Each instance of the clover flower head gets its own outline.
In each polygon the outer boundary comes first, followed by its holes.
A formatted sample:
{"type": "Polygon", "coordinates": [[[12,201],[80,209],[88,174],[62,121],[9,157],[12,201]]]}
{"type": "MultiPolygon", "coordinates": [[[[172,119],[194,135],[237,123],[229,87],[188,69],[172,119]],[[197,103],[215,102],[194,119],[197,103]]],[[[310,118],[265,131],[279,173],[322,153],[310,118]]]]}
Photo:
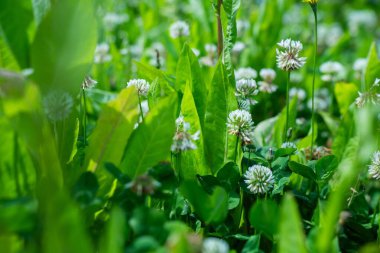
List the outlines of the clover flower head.
{"type": "Polygon", "coordinates": [[[106,28],[110,30],[114,29],[116,26],[125,23],[127,20],[128,22],[129,16],[126,14],[108,13],[104,16],[103,21],[104,23],[106,28]]]}
{"type": "Polygon", "coordinates": [[[242,42],[239,41],[235,43],[232,49],[232,52],[237,54],[242,52],[246,47],[246,45],[242,42]]]}
{"type": "Polygon", "coordinates": [[[251,79],[241,79],[236,82],[236,90],[235,95],[238,97],[242,97],[244,98],[257,95],[259,91],[255,80],[251,79]]]}
{"type": "Polygon", "coordinates": [[[260,76],[265,82],[272,83],[276,77],[276,73],[273,69],[269,68],[265,68],[260,70],[260,76]]]}
{"type": "Polygon", "coordinates": [[[376,27],[377,23],[377,17],[376,13],[372,10],[356,10],[348,13],[348,18],[347,16],[349,31],[350,29],[351,34],[356,35],[358,34],[361,29],[365,29],[366,31],[370,31],[374,29],[376,27]]]}
{"type": "Polygon", "coordinates": [[[259,81],[258,83],[260,92],[266,93],[270,94],[276,92],[278,88],[278,86],[274,84],[263,81],[259,81]]]}
{"type": "Polygon", "coordinates": [[[190,134],[189,132],[191,128],[190,123],[189,123],[185,121],[183,116],[181,114],[176,120],[176,130],[175,134],[173,138],[173,142],[171,147],[171,151],[175,153],[177,153],[189,150],[193,150],[197,148],[197,147],[194,142],[199,139],[200,133],[198,130],[195,134],[190,134]]]}
{"type": "Polygon", "coordinates": [[[268,68],[265,68],[260,70],[260,77],[264,80],[258,82],[260,92],[268,93],[270,94],[275,92],[278,88],[278,86],[274,84],[273,85],[273,80],[274,80],[276,76],[276,72],[272,69],[268,68]]]}
{"type": "Polygon", "coordinates": [[[277,64],[279,68],[285,71],[291,71],[296,70],[302,67],[306,62],[306,58],[304,57],[300,57],[299,54],[303,47],[302,43],[299,41],[295,41],[290,39],[286,39],[278,43],[278,46],[282,49],[276,49],[277,59],[277,64]]]}
{"type": "Polygon", "coordinates": [[[202,249],[202,253],[228,253],[229,251],[229,246],[227,242],[221,239],[212,237],[208,237],[210,238],[206,238],[203,242],[202,249]]]}
{"type": "Polygon", "coordinates": [[[90,76],[86,76],[83,82],[82,83],[82,89],[90,89],[94,87],[98,82],[95,80],[93,80],[90,76]]]}
{"type": "Polygon", "coordinates": [[[362,73],[364,72],[367,66],[367,64],[368,62],[366,58],[360,58],[356,60],[355,61],[353,65],[353,70],[357,72],[362,73]]]}
{"type": "Polygon", "coordinates": [[[150,86],[149,82],[148,82],[144,79],[132,79],[127,83],[127,87],[135,86],[139,95],[142,96],[147,96],[149,91],[150,86]]]}
{"type": "Polygon", "coordinates": [[[371,163],[369,166],[369,168],[368,173],[370,177],[375,179],[378,180],[380,179],[380,151],[376,151],[373,155],[371,163]]]}
{"type": "Polygon", "coordinates": [[[189,26],[186,22],[182,21],[177,21],[171,25],[169,31],[170,29],[170,36],[174,39],[182,37],[186,37],[189,36],[190,32],[190,30],[189,26]]]}
{"type": "Polygon", "coordinates": [[[62,121],[68,117],[72,110],[73,106],[73,100],[72,96],[68,93],[63,91],[56,91],[56,90],[48,93],[43,99],[43,108],[46,115],[49,120],[53,122],[62,121]]]}
{"type": "Polygon", "coordinates": [[[343,65],[341,63],[333,61],[329,61],[324,63],[320,66],[320,72],[324,75],[322,75],[321,79],[326,82],[334,82],[343,79],[345,76],[345,69],[343,65]]]}
{"type": "Polygon", "coordinates": [[[103,63],[111,61],[112,57],[109,53],[109,49],[110,49],[108,44],[106,43],[100,43],[102,44],[98,44],[95,50],[94,61],[96,63],[103,63]]]}
{"type": "Polygon", "coordinates": [[[239,109],[234,111],[233,111],[228,115],[227,122],[228,133],[232,135],[235,135],[241,137],[242,141],[246,143],[250,143],[252,138],[253,128],[254,122],[252,121],[252,117],[250,113],[248,111],[239,109]]]}
{"type": "Polygon", "coordinates": [[[239,37],[243,35],[244,35],[245,31],[247,31],[248,30],[250,25],[248,21],[247,20],[243,20],[239,19],[236,22],[237,32],[237,36],[239,36],[239,37]]]}
{"type": "Polygon", "coordinates": [[[375,93],[372,88],[371,90],[364,92],[358,92],[359,96],[355,99],[355,103],[358,108],[360,108],[364,107],[364,105],[368,103],[372,103],[374,105],[380,104],[380,94],[375,93]]]}
{"type": "Polygon", "coordinates": [[[250,191],[251,193],[256,194],[263,194],[268,192],[274,185],[274,177],[272,171],[267,167],[260,165],[253,165],[253,166],[248,168],[248,169],[244,175],[245,180],[244,181],[247,185],[247,187],[250,191]]]}
{"type": "Polygon", "coordinates": [[[322,24],[320,25],[318,31],[318,44],[325,47],[331,47],[337,44],[337,43],[343,35],[343,30],[339,23],[335,23],[330,25],[322,24]]]}
{"type": "Polygon", "coordinates": [[[207,54],[207,55],[212,56],[214,56],[217,52],[217,46],[213,44],[205,44],[205,50],[207,54]]]}
{"type": "Polygon", "coordinates": [[[289,94],[290,98],[294,98],[292,97],[297,96],[298,100],[301,101],[305,100],[306,96],[306,94],[305,90],[301,88],[296,88],[294,87],[290,89],[289,94]]]}
{"type": "Polygon", "coordinates": [[[282,142],[281,148],[293,148],[297,149],[296,145],[292,142],[284,142],[283,144],[282,142]]]}
{"type": "Polygon", "coordinates": [[[235,78],[236,80],[245,79],[253,79],[257,78],[257,71],[255,69],[248,67],[246,68],[240,68],[236,70],[235,71],[235,78]]]}

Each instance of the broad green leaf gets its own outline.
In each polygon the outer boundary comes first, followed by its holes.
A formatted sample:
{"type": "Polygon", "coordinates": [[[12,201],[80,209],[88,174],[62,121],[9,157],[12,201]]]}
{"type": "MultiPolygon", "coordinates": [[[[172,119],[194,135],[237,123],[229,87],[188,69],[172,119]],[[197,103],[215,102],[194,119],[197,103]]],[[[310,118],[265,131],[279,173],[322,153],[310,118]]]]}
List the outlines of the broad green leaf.
{"type": "Polygon", "coordinates": [[[1,33],[1,28],[0,30],[0,68],[6,69],[10,71],[15,71],[19,70],[19,66],[18,63],[10,49],[6,43],[1,33]]]}
{"type": "Polygon", "coordinates": [[[278,224],[280,220],[278,215],[279,211],[279,207],[274,201],[270,200],[263,200],[265,201],[260,200],[255,203],[251,209],[249,215],[249,219],[252,226],[258,231],[262,233],[271,240],[277,234],[278,224]]]}
{"type": "Polygon", "coordinates": [[[207,224],[212,225],[216,225],[222,223],[225,219],[227,215],[228,209],[228,195],[222,187],[216,186],[213,190],[212,194],[208,195],[195,181],[185,181],[180,188],[181,193],[187,198],[193,207],[196,214],[207,224]]]}
{"type": "Polygon", "coordinates": [[[186,122],[190,123],[191,128],[189,133],[193,134],[199,131],[199,140],[195,142],[197,148],[194,150],[189,150],[181,153],[181,171],[178,173],[185,179],[194,179],[197,174],[203,175],[211,173],[207,167],[206,168],[204,153],[203,136],[202,134],[200,120],[197,112],[195,103],[189,84],[187,84],[184,91],[184,95],[182,99],[181,112],[186,122]]]}
{"type": "Polygon", "coordinates": [[[260,249],[260,244],[261,236],[260,234],[258,235],[254,235],[250,237],[244,246],[242,253],[258,253],[263,252],[260,249]]]}
{"type": "Polygon", "coordinates": [[[333,175],[338,165],[338,161],[336,157],[333,155],[328,155],[330,156],[321,157],[323,158],[319,159],[315,165],[315,167],[317,179],[318,180],[326,183],[333,175]]]}
{"type": "Polygon", "coordinates": [[[120,253],[124,252],[125,237],[126,221],[124,212],[119,208],[117,207],[112,210],[105,234],[102,238],[102,240],[99,253],[120,253]]]}
{"type": "Polygon", "coordinates": [[[176,73],[176,89],[181,91],[184,93],[186,88],[186,84],[189,83],[192,94],[196,107],[197,112],[199,116],[199,120],[201,125],[203,125],[205,112],[206,108],[207,89],[202,77],[202,73],[201,69],[199,65],[199,61],[190,48],[186,43],[179,57],[176,73]]]}
{"type": "Polygon", "coordinates": [[[380,78],[380,55],[378,49],[379,51],[379,44],[375,42],[373,42],[371,46],[367,60],[368,61],[367,66],[365,73],[365,78],[366,90],[368,90],[373,84],[376,78],[380,78]]]}
{"type": "MultiPolygon", "coordinates": [[[[279,115],[276,122],[274,126],[274,144],[279,147],[280,147],[283,142],[285,142],[285,138],[286,132],[285,134],[286,122],[286,116],[287,118],[286,111],[286,105],[279,115]]],[[[289,110],[289,120],[288,118],[289,123],[289,127],[292,128],[295,126],[296,117],[297,113],[297,103],[298,101],[296,96],[290,101],[289,110]]]]}
{"type": "Polygon", "coordinates": [[[5,36],[7,44],[12,51],[19,64],[20,68],[27,68],[30,63],[29,46],[28,30],[33,20],[33,15],[31,3],[29,0],[20,0],[16,1],[10,0],[2,0],[0,3],[0,30],[2,30],[5,36]]]}
{"type": "Polygon", "coordinates": [[[311,180],[315,181],[316,179],[316,175],[312,168],[308,166],[298,163],[294,161],[290,161],[288,164],[289,168],[295,173],[300,175],[311,180]]]}
{"type": "Polygon", "coordinates": [[[295,153],[298,150],[295,148],[280,148],[275,151],[275,159],[279,157],[289,156],[295,153]]]}
{"type": "Polygon", "coordinates": [[[128,175],[132,177],[143,174],[151,167],[168,157],[170,153],[170,149],[175,130],[175,122],[177,111],[177,95],[172,95],[165,98],[163,98],[148,114],[144,120],[132,134],[125,150],[125,155],[121,164],[121,170],[125,172],[128,175]]]}
{"type": "Polygon", "coordinates": [[[136,89],[132,87],[121,91],[117,98],[111,101],[106,105],[101,113],[96,126],[89,140],[89,145],[86,151],[86,155],[85,164],[88,170],[94,172],[97,176],[101,186],[101,192],[108,190],[112,183],[113,177],[107,172],[103,168],[105,162],[113,163],[114,165],[119,166],[123,156],[125,147],[137,121],[139,113],[138,108],[138,99],[136,89]]]}
{"type": "Polygon", "coordinates": [[[305,242],[305,237],[301,220],[297,206],[297,204],[292,195],[287,194],[284,198],[282,202],[280,214],[279,232],[278,253],[307,253],[305,242]]]}
{"type": "Polygon", "coordinates": [[[223,166],[224,162],[226,141],[226,122],[228,114],[228,105],[227,101],[228,81],[226,71],[222,63],[220,61],[216,69],[207,100],[207,104],[205,117],[204,130],[203,132],[204,136],[205,153],[206,161],[212,172],[214,173],[223,166]]]}
{"type": "Polygon", "coordinates": [[[355,100],[358,95],[358,90],[355,84],[351,83],[344,83],[340,82],[335,84],[334,93],[335,91],[335,96],[337,100],[339,106],[339,110],[341,115],[345,115],[348,110],[350,106],[355,100]]]}
{"type": "Polygon", "coordinates": [[[55,1],[49,12],[42,21],[37,31],[32,46],[31,53],[32,67],[34,70],[34,81],[45,91],[49,90],[53,88],[68,91],[74,94],[78,93],[82,82],[89,69],[92,62],[97,40],[97,28],[93,10],[93,4],[91,0],[83,0],[79,1],[73,0],[67,0],[65,1],[55,1]]]}

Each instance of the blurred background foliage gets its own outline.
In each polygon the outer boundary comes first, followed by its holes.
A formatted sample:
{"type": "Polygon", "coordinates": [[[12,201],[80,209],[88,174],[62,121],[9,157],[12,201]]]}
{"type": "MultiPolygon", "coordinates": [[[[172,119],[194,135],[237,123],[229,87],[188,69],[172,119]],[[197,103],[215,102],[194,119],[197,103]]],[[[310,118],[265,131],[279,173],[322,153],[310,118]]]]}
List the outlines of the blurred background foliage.
{"type": "MultiPolygon", "coordinates": [[[[379,210],[380,183],[369,180],[365,172],[372,153],[379,148],[379,107],[357,111],[352,104],[360,91],[368,90],[380,73],[380,31],[380,0],[321,0],[319,4],[319,65],[327,61],[339,61],[345,68],[345,76],[334,86],[318,77],[317,82],[321,104],[318,114],[318,146],[323,146],[333,154],[308,164],[304,153],[279,149],[274,158],[268,159],[269,147],[280,147],[284,116],[286,74],[278,71],[275,81],[279,88],[274,94],[258,94],[259,104],[251,108],[256,127],[255,134],[257,152],[239,152],[241,164],[232,162],[234,148],[225,143],[226,135],[215,133],[216,129],[225,129],[225,121],[219,126],[207,115],[228,113],[217,108],[235,109],[237,105],[230,100],[231,77],[207,44],[217,45],[217,30],[214,0],[1,0],[0,8],[0,252],[113,252],[200,252],[202,236],[222,237],[229,243],[232,252],[355,252],[378,252],[379,210]],[[238,230],[237,209],[243,205],[239,201],[239,168],[253,164],[269,164],[280,171],[270,200],[248,197],[246,220],[252,226],[247,230],[238,230]],[[194,181],[179,184],[170,162],[170,146],[180,106],[186,120],[203,131],[205,138],[197,151],[182,157],[182,175],[194,181]],[[63,121],[51,122],[41,101],[53,90],[67,92],[73,99],[69,117],[63,121]],[[144,78],[157,86],[161,94],[147,98],[150,111],[138,129],[138,102],[134,89],[123,89],[131,78],[144,78]],[[86,131],[82,129],[82,107],[81,84],[87,75],[99,82],[96,87],[87,91],[86,109],[88,120],[86,131]],[[149,176],[149,186],[157,181],[161,187],[152,195],[136,195],[136,177],[143,174],[149,176]],[[190,24],[190,37],[172,39],[168,27],[179,19],[190,24]],[[369,59],[365,74],[355,70],[354,63],[361,58],[369,59]],[[217,85],[230,92],[226,95],[217,85]]],[[[310,60],[313,56],[313,17],[309,6],[298,0],[241,0],[237,18],[236,46],[241,41],[240,48],[232,48],[231,62],[235,69],[244,67],[276,69],[276,43],[289,36],[304,43],[304,54],[310,60]]],[[[293,73],[292,86],[305,90],[304,100],[292,99],[298,122],[294,130],[298,148],[306,148],[311,137],[308,133],[310,113],[308,102],[311,92],[312,64],[309,60],[303,69],[293,73]]],[[[224,26],[231,17],[223,11],[222,16],[224,26]]],[[[224,1],[233,5],[240,1],[224,1]]]]}

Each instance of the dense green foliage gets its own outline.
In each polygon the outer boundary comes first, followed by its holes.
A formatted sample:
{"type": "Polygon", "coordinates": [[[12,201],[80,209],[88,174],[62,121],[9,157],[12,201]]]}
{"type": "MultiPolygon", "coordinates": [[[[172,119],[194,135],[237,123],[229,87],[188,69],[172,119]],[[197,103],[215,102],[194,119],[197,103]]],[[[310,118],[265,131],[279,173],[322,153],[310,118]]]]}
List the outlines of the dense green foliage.
{"type": "Polygon", "coordinates": [[[317,5],[293,0],[0,0],[0,252],[15,253],[77,253],[168,252],[173,253],[280,252],[379,252],[380,228],[380,153],[374,153],[380,149],[380,88],[376,80],[380,77],[380,2],[376,0],[320,0],[317,5]],[[303,48],[299,56],[306,56],[306,64],[287,73],[275,62],[280,40],[288,38],[302,42],[303,48]],[[316,69],[314,137],[311,130],[313,71],[316,69]],[[318,36],[316,44],[313,9],[318,9],[318,36]],[[255,76],[242,78],[239,69],[249,67],[255,76]],[[179,20],[185,21],[189,28],[174,29],[179,20]],[[238,89],[241,83],[250,85],[250,90],[238,89]],[[274,74],[273,78],[266,79],[265,71],[274,74]],[[313,66],[314,55],[317,65],[313,66]]]}

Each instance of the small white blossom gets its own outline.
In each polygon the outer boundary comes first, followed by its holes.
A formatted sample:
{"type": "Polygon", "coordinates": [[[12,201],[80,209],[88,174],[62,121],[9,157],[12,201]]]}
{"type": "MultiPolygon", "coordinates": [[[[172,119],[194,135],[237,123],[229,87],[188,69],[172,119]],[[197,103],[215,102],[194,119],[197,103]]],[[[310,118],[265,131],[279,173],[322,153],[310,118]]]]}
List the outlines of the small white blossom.
{"type": "Polygon", "coordinates": [[[93,80],[90,76],[86,76],[83,82],[82,83],[82,89],[90,89],[94,87],[98,82],[95,80],[93,80]]]}
{"type": "Polygon", "coordinates": [[[246,47],[246,45],[242,42],[239,41],[235,43],[232,49],[232,52],[237,54],[242,52],[246,47]]]}
{"type": "Polygon", "coordinates": [[[324,75],[322,75],[321,79],[326,82],[333,82],[344,79],[345,75],[345,69],[343,65],[341,63],[333,61],[329,61],[324,63],[320,66],[320,72],[324,75]]]}
{"type": "Polygon", "coordinates": [[[353,65],[353,70],[357,72],[362,73],[364,72],[367,66],[367,62],[368,62],[366,58],[360,58],[356,60],[353,65]]]}
{"type": "Polygon", "coordinates": [[[299,54],[300,52],[303,48],[302,43],[299,41],[294,41],[290,39],[285,39],[287,40],[282,40],[278,45],[281,49],[282,50],[276,49],[277,59],[277,64],[279,68],[285,71],[289,71],[296,70],[302,67],[306,62],[306,58],[304,57],[300,57],[299,54]]]}
{"type": "Polygon", "coordinates": [[[339,41],[343,34],[343,30],[339,24],[335,23],[336,24],[329,25],[325,25],[321,24],[318,29],[318,44],[322,46],[328,47],[332,47],[337,44],[338,40],[339,41]]]}
{"type": "Polygon", "coordinates": [[[266,93],[270,93],[268,94],[275,92],[278,88],[278,86],[274,84],[273,85],[273,80],[274,80],[276,76],[276,72],[272,69],[268,69],[268,68],[266,69],[261,69],[260,72],[260,77],[264,80],[258,82],[260,91],[266,93]]]}
{"type": "Polygon", "coordinates": [[[210,238],[206,238],[203,242],[202,249],[202,253],[228,253],[229,251],[229,246],[227,242],[221,239],[217,238],[209,237],[210,238]]]}
{"type": "Polygon", "coordinates": [[[376,151],[373,155],[371,163],[371,165],[369,165],[369,170],[368,172],[370,176],[371,177],[378,180],[380,179],[380,151],[376,151]]]}
{"type": "Polygon", "coordinates": [[[299,101],[301,101],[305,100],[306,96],[306,92],[305,90],[301,88],[296,88],[294,87],[290,89],[289,94],[290,98],[294,98],[292,97],[297,96],[299,101]]]}
{"type": "Polygon", "coordinates": [[[227,122],[228,133],[232,135],[235,135],[241,137],[242,141],[248,143],[250,143],[252,140],[253,127],[254,123],[252,120],[252,118],[251,114],[247,111],[238,109],[238,110],[233,111],[228,115],[227,122]]]}
{"type": "MultiPolygon", "coordinates": [[[[324,111],[328,109],[330,105],[330,94],[328,89],[327,88],[323,88],[319,90],[318,90],[315,95],[314,106],[315,106],[315,110],[320,111],[324,111]]],[[[307,104],[309,109],[312,109],[312,99],[309,99],[308,103],[307,104]]]]}
{"type": "Polygon", "coordinates": [[[247,30],[248,30],[250,25],[248,21],[239,19],[236,21],[237,31],[237,36],[241,37],[241,35],[242,37],[247,30]]]}
{"type": "Polygon", "coordinates": [[[257,71],[255,69],[248,67],[246,68],[240,68],[236,70],[235,71],[235,78],[236,80],[245,79],[253,79],[257,78],[257,71]]]}
{"type": "Polygon", "coordinates": [[[356,35],[358,34],[361,28],[363,28],[367,31],[370,31],[376,28],[377,22],[377,18],[376,13],[372,10],[356,10],[348,13],[348,18],[347,16],[348,22],[348,26],[351,33],[351,34],[356,35]]]}
{"type": "Polygon", "coordinates": [[[127,87],[134,86],[135,86],[137,90],[139,95],[142,96],[147,96],[149,91],[150,86],[149,82],[148,82],[144,79],[132,79],[127,83],[127,87]]]}
{"type": "Polygon", "coordinates": [[[129,17],[127,14],[108,13],[107,13],[104,17],[103,20],[104,23],[106,28],[110,30],[114,29],[115,27],[128,21],[129,17]]]}
{"type": "Polygon", "coordinates": [[[241,79],[236,82],[236,90],[235,95],[238,97],[242,97],[244,98],[257,95],[259,91],[255,80],[251,79],[241,79]]]}
{"type": "Polygon", "coordinates": [[[46,115],[49,120],[53,122],[61,121],[67,118],[71,112],[73,107],[73,100],[72,96],[68,93],[63,91],[50,91],[43,99],[43,108],[46,115]]]}
{"type": "Polygon", "coordinates": [[[283,144],[282,142],[281,148],[295,148],[296,149],[297,148],[295,144],[292,142],[284,142],[283,144]]]}
{"type": "Polygon", "coordinates": [[[364,93],[358,92],[359,96],[356,98],[355,103],[356,104],[358,108],[362,108],[365,104],[370,103],[371,103],[374,105],[380,104],[380,94],[378,94],[370,90],[371,91],[363,92],[364,93]]]}
{"type": "Polygon", "coordinates": [[[174,39],[182,37],[186,37],[189,36],[190,32],[190,30],[189,26],[186,22],[182,21],[178,21],[174,23],[170,26],[170,36],[174,39]]]}
{"type": "Polygon", "coordinates": [[[244,175],[245,179],[244,182],[247,184],[247,188],[254,194],[263,194],[268,192],[274,185],[274,177],[272,171],[268,168],[264,166],[260,165],[255,165],[253,166],[248,168],[248,169],[244,175]]]}
{"type": "Polygon", "coordinates": [[[110,49],[108,44],[106,43],[100,43],[102,44],[98,44],[95,51],[94,60],[95,63],[103,63],[111,61],[112,57],[109,53],[109,49],[110,49]]]}
{"type": "Polygon", "coordinates": [[[191,128],[189,123],[185,122],[184,118],[181,114],[176,120],[176,132],[173,138],[173,143],[171,147],[171,151],[175,153],[176,153],[189,150],[193,150],[197,148],[197,147],[194,142],[199,139],[200,132],[198,131],[194,134],[193,135],[189,133],[190,129],[191,128]]]}
{"type": "Polygon", "coordinates": [[[212,56],[216,55],[217,51],[217,46],[213,44],[205,44],[205,50],[207,54],[207,55],[212,56]]]}

